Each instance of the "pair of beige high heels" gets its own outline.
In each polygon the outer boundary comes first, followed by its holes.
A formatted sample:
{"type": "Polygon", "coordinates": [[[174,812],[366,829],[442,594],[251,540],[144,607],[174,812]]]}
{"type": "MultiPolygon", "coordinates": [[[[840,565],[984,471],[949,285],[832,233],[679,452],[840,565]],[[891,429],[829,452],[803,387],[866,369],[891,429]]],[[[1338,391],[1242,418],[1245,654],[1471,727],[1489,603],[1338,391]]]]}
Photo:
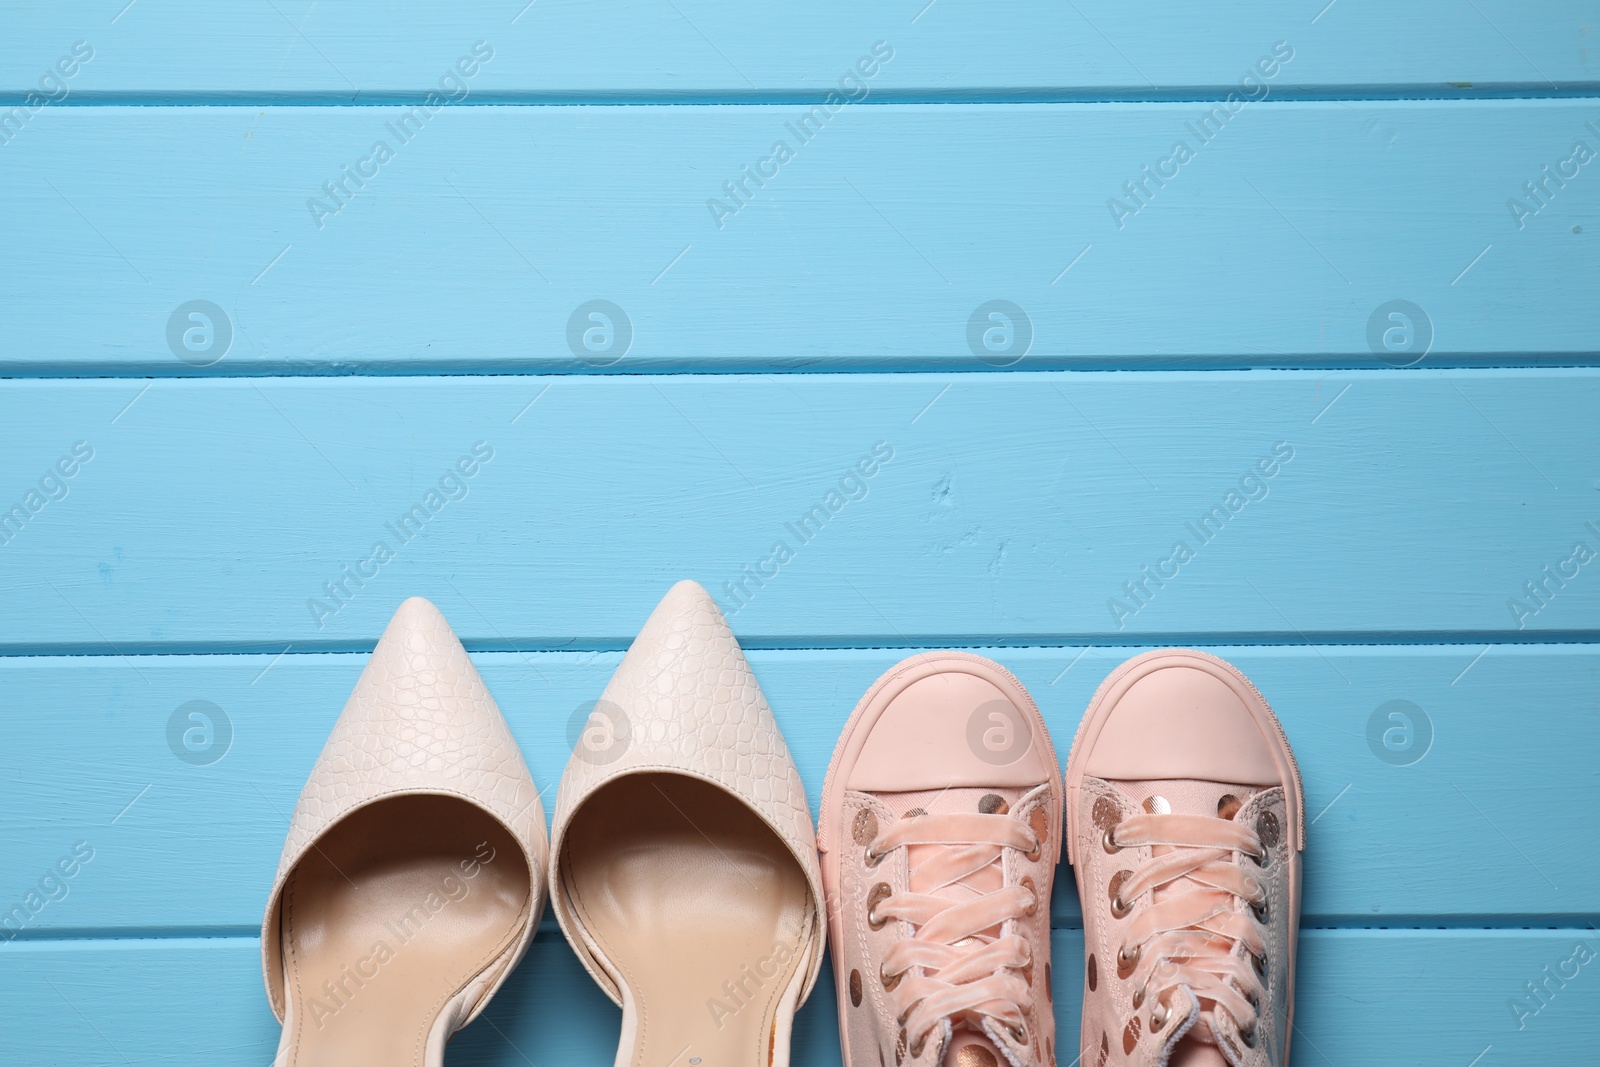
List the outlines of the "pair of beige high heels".
{"type": "Polygon", "coordinates": [[[618,1062],[659,1065],[787,1064],[792,1015],[816,982],[823,955],[822,889],[809,807],[795,765],[745,658],[715,603],[698,585],[682,581],[658,605],[615,673],[589,722],[606,743],[576,748],[560,784],[550,841],[539,792],[505,721],[464,649],[434,605],[416,597],[403,604],[381,638],[301,794],[267,905],[261,940],[268,999],[283,1024],[277,1067],[440,1067],[448,1038],[480,1014],[525,953],[542,916],[547,888],[562,930],[597,983],[624,1010],[618,1062]]]}

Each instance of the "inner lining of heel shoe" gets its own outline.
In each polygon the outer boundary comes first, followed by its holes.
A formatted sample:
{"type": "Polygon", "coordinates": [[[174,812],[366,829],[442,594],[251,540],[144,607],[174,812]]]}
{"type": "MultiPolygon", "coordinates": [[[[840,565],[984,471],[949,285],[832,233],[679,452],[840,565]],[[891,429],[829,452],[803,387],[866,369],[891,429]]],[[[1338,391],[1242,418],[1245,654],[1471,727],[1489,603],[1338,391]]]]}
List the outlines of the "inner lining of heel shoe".
{"type": "Polygon", "coordinates": [[[563,877],[574,918],[622,984],[625,1005],[635,1021],[629,1062],[640,1067],[701,1062],[719,1067],[766,1067],[771,1061],[778,1013],[791,1010],[817,919],[803,870],[782,840],[749,807],[721,788],[688,776],[652,773],[624,776],[601,788],[586,801],[565,833],[563,877]]]}
{"type": "Polygon", "coordinates": [[[362,807],[337,823],[304,853],[283,889],[279,914],[280,949],[294,1029],[286,1067],[377,1067],[395,1062],[415,1062],[444,1004],[514,944],[524,927],[532,900],[530,871],[523,852],[505,826],[480,807],[453,796],[428,794],[394,797],[362,807]]]}

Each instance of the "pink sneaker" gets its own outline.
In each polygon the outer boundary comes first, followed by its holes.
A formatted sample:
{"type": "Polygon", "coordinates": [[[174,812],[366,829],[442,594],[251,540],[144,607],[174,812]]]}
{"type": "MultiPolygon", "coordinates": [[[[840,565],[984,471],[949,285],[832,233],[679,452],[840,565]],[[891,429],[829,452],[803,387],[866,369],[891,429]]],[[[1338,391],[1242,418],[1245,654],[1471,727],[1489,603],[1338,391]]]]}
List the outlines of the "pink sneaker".
{"type": "Polygon", "coordinates": [[[912,656],[881,676],[857,706],[839,741],[824,789],[818,835],[838,991],[844,1067],[1055,1067],[1054,1020],[1051,1004],[1049,905],[1054,869],[1060,856],[1062,803],[1054,751],[1034,701],[1010,673],[987,659],[955,651],[912,656]]]}
{"type": "Polygon", "coordinates": [[[1083,1067],[1129,1064],[1151,1067],[1286,1067],[1292,1023],[1294,964],[1300,892],[1300,850],[1304,847],[1303,797],[1294,757],[1278,721],[1255,687],[1234,666],[1203,652],[1173,649],[1150,652],[1125,662],[1107,678],[1091,701],[1071,751],[1066,777],[1070,852],[1083,905],[1086,963],[1081,1047],[1083,1067]]]}

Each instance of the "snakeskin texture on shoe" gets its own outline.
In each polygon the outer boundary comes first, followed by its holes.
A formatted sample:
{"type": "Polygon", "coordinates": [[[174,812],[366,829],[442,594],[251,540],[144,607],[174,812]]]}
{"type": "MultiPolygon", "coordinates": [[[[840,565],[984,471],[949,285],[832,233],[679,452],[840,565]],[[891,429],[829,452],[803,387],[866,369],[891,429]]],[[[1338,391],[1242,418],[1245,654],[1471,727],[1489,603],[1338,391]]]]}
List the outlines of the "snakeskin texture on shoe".
{"type": "Polygon", "coordinates": [[[424,598],[405,600],[387,626],[314,767],[296,805],[266,910],[261,939],[264,976],[273,1012],[282,1020],[285,1008],[279,938],[280,895],[296,864],[335,823],[364,806],[392,797],[421,794],[450,794],[483,808],[507,828],[523,850],[532,884],[532,908],[521,937],[503,958],[491,964],[492,982],[474,991],[459,1026],[475,1018],[524,953],[542,914],[548,850],[543,809],[532,776],[497,706],[458,639],[438,609],[424,598]]]}
{"type": "MultiPolygon", "coordinates": [[[[803,870],[819,913],[822,892],[808,801],[796,767],[765,698],[731,629],[711,596],[696,582],[682,581],[674,585],[651,614],[610,681],[590,718],[603,726],[617,748],[599,757],[579,747],[569,762],[558,789],[552,832],[553,855],[560,857],[563,838],[580,804],[604,785],[623,776],[647,771],[683,774],[720,786],[748,806],[779,836],[803,870]]],[[[575,950],[602,989],[620,1004],[619,989],[575,933],[575,921],[553,869],[550,889],[553,909],[575,950]]],[[[821,967],[821,944],[812,953],[801,998],[809,994],[821,967]]]]}

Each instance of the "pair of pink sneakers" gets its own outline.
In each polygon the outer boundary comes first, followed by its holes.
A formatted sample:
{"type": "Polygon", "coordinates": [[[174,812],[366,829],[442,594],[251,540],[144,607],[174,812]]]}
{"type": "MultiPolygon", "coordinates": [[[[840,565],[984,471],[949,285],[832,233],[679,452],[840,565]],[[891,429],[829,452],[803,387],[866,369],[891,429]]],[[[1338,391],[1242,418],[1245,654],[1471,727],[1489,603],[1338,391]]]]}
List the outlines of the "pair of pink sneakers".
{"type": "Polygon", "coordinates": [[[1082,901],[1085,949],[1081,1049],[1060,1059],[1084,1067],[1283,1067],[1288,1061],[1304,823],[1298,770],[1281,726],[1255,687],[1233,665],[1196,650],[1158,650],[1124,662],[1098,689],[1078,729],[1064,779],[1037,705],[1013,675],[987,659],[954,651],[917,655],[893,667],[864,695],[843,732],[825,784],[818,832],[846,1067],[1057,1067],[1050,937],[1050,892],[1064,837],[1082,901]]]}

